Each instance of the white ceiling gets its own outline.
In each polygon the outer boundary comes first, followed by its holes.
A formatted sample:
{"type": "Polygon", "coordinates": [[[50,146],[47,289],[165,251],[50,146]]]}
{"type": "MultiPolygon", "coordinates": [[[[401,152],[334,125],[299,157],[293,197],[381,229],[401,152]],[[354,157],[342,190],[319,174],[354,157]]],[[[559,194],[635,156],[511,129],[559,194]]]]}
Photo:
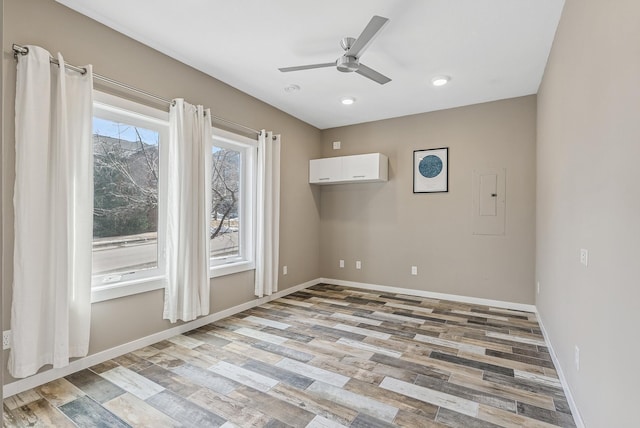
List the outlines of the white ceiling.
{"type": "Polygon", "coordinates": [[[331,0],[313,1],[291,0],[56,0],[61,3],[143,43],[183,62],[321,129],[455,107],[532,94],[537,92],[565,0],[331,0]],[[345,36],[358,37],[373,15],[379,15],[390,19],[361,58],[361,62],[393,79],[389,84],[380,85],[355,73],[340,73],[333,67],[281,74],[279,67],[332,62],[344,53],[338,42],[345,36]],[[451,76],[451,82],[443,87],[433,87],[430,82],[433,76],[442,74],[451,76]],[[355,96],[356,104],[344,106],[338,101],[344,96],[355,96]],[[290,84],[300,85],[301,91],[290,93],[283,89],[290,84]]]}

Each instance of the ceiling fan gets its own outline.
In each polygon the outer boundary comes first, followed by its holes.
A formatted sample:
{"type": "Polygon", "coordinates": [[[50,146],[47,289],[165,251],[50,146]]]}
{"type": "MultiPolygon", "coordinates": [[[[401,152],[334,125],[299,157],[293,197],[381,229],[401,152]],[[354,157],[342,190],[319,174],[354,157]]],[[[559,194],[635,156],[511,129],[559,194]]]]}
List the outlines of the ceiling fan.
{"type": "Polygon", "coordinates": [[[391,79],[372,69],[359,62],[362,54],[369,46],[375,37],[380,31],[389,21],[390,19],[375,15],[370,21],[357,39],[350,37],[346,37],[341,40],[340,45],[346,52],[334,62],[279,68],[280,72],[288,72],[335,66],[340,72],[355,72],[380,84],[387,84],[391,79]]]}

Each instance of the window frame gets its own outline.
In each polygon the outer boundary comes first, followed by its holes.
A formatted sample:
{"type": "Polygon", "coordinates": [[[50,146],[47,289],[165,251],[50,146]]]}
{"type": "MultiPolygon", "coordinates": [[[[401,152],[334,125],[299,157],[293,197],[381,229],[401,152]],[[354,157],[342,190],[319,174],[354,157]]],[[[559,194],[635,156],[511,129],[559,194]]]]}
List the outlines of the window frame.
{"type": "Polygon", "coordinates": [[[93,117],[136,124],[159,133],[158,216],[157,249],[158,256],[156,268],[127,272],[122,274],[116,273],[92,275],[91,286],[92,302],[97,302],[164,288],[166,284],[166,222],[167,200],[167,156],[169,140],[169,112],[158,109],[119,97],[98,91],[94,91],[93,112],[93,117]]]}
{"type": "MultiPolygon", "coordinates": [[[[92,275],[91,286],[92,303],[99,302],[165,288],[167,279],[166,254],[167,172],[167,158],[170,128],[169,121],[169,112],[110,94],[94,90],[93,115],[104,119],[125,122],[132,119],[148,129],[157,130],[159,134],[158,219],[158,267],[122,274],[106,274],[92,275]],[[119,280],[110,281],[107,277],[120,275],[119,280]]],[[[214,127],[208,148],[210,153],[213,146],[223,144],[226,148],[241,151],[241,172],[242,178],[239,237],[240,249],[240,256],[215,261],[210,256],[209,277],[214,278],[255,269],[255,251],[257,202],[258,162],[258,140],[214,127]]],[[[210,193],[211,181],[207,179],[207,188],[210,193]]]]}
{"type": "MultiPolygon", "coordinates": [[[[210,277],[214,278],[255,269],[255,247],[257,203],[256,199],[257,191],[257,182],[258,144],[257,140],[217,128],[213,128],[213,133],[210,146],[207,150],[211,153],[213,146],[240,151],[241,155],[241,181],[239,214],[240,220],[239,237],[240,255],[222,259],[209,258],[210,277]]],[[[211,180],[207,180],[207,191],[211,193],[211,180]]]]}

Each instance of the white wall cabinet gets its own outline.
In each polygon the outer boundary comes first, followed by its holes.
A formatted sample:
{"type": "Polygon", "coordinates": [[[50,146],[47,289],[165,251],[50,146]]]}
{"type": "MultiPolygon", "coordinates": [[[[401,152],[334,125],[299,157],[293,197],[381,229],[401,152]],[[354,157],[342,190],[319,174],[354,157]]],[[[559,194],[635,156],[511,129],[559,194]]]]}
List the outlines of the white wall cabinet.
{"type": "Polygon", "coordinates": [[[388,157],[379,153],[366,154],[318,159],[310,160],[309,175],[309,182],[313,184],[338,184],[364,182],[379,182],[388,180],[388,157]]]}
{"type": "Polygon", "coordinates": [[[334,158],[315,159],[310,161],[309,174],[309,183],[320,184],[332,183],[341,179],[342,173],[343,157],[332,157],[334,158]]]}

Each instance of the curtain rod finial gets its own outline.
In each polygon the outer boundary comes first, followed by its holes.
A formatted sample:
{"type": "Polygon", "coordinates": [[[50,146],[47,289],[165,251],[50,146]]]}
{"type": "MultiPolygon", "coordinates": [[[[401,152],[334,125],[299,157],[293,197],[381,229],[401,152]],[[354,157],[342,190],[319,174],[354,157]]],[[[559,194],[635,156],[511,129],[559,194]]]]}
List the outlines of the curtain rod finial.
{"type": "Polygon", "coordinates": [[[17,59],[18,54],[23,55],[27,55],[29,52],[29,48],[18,45],[14,43],[12,46],[13,53],[14,59],[18,60],[17,59]]]}

